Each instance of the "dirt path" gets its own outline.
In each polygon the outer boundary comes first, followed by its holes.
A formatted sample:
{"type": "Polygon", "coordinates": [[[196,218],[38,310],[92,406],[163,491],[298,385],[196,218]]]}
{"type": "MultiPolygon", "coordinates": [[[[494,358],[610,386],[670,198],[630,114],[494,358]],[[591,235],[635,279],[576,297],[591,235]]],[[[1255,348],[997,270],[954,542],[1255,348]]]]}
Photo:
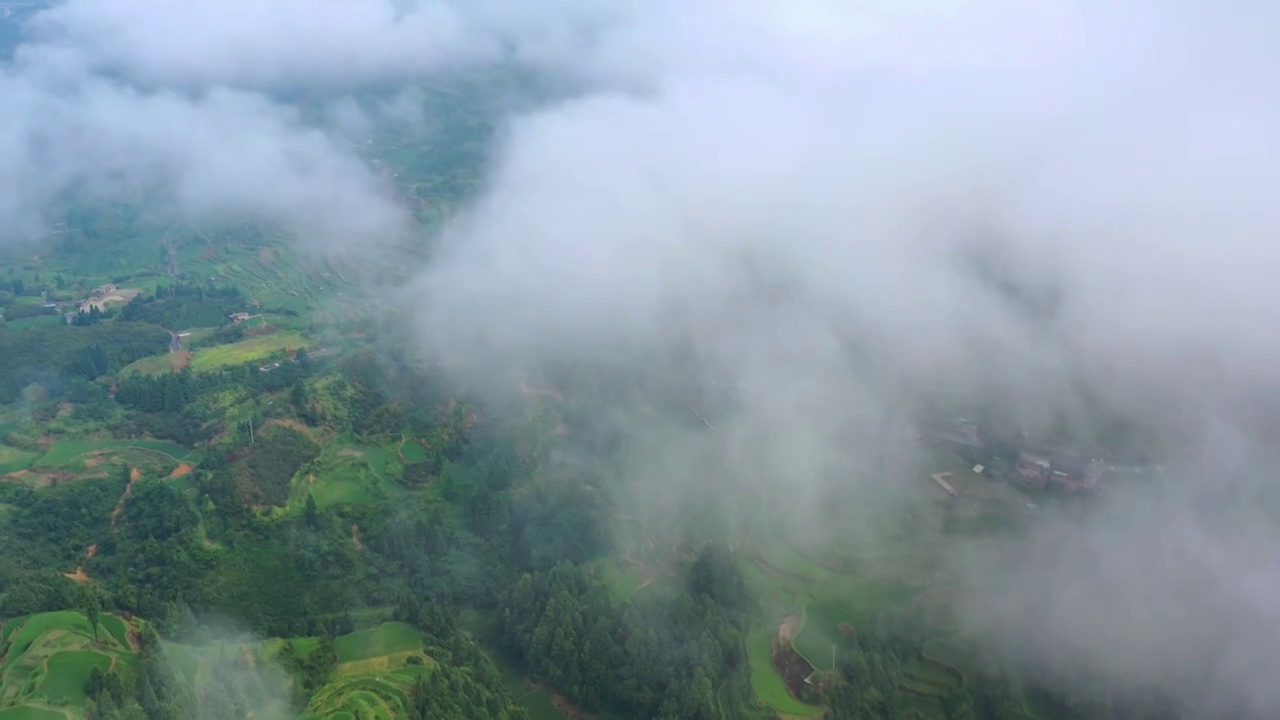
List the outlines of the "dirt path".
{"type": "Polygon", "coordinates": [[[274,426],[281,426],[289,428],[299,432],[310,438],[313,430],[298,420],[291,418],[277,418],[269,421],[263,428],[264,430],[268,427],[274,426]]]}
{"type": "Polygon", "coordinates": [[[135,467],[131,468],[129,481],[124,492],[111,513],[111,524],[114,528],[118,519],[124,511],[125,504],[132,494],[135,485],[141,477],[141,473],[139,469],[135,467]]]}
{"type": "Polygon", "coordinates": [[[180,458],[163,451],[152,448],[133,445],[110,445],[112,446],[87,451],[71,457],[61,464],[80,459],[85,456],[100,453],[127,449],[151,453],[162,456],[176,462],[183,462],[183,458],[190,457],[191,451],[180,458]]]}

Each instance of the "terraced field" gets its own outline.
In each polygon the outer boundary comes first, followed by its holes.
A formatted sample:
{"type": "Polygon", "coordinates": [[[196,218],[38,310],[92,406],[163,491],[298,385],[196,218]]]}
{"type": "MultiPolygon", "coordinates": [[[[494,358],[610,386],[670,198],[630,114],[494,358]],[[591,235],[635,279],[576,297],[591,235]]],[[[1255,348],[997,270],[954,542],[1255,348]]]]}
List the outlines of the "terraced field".
{"type": "Polygon", "coordinates": [[[422,631],[404,623],[390,622],[374,628],[339,637],[334,643],[339,662],[333,671],[330,682],[312,697],[304,718],[335,718],[339,720],[354,720],[358,718],[372,718],[390,720],[405,716],[409,708],[408,696],[415,682],[433,671],[436,662],[422,652],[422,631]]]}
{"type": "Polygon", "coordinates": [[[0,717],[4,720],[41,720],[45,718],[83,718],[86,682],[94,668],[120,675],[122,682],[131,682],[138,666],[134,648],[130,645],[128,625],[121,617],[102,615],[96,637],[85,615],[78,611],[61,611],[16,618],[6,622],[0,635],[0,688],[0,717]]]}
{"type": "Polygon", "coordinates": [[[57,440],[52,447],[35,464],[39,466],[53,467],[65,465],[85,455],[106,450],[125,449],[133,449],[145,451],[167,457],[175,461],[198,462],[199,457],[197,452],[173,443],[154,440],[109,440],[101,441],[79,440],[65,440],[57,440]]]}
{"type": "Polygon", "coordinates": [[[356,505],[367,504],[379,498],[382,493],[401,492],[399,484],[392,480],[392,464],[399,466],[398,460],[393,461],[395,448],[388,449],[375,446],[358,444],[348,439],[338,439],[325,443],[320,457],[313,464],[313,471],[296,479],[290,506],[293,511],[301,512],[307,496],[311,496],[320,508],[336,505],[356,505]]]}

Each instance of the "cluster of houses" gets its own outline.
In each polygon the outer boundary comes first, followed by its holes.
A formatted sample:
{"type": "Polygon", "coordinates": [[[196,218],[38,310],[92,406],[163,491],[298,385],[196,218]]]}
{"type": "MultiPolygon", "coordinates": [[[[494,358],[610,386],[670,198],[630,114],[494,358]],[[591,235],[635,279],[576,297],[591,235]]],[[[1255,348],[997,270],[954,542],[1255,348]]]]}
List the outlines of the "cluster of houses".
{"type": "Polygon", "coordinates": [[[1070,493],[1089,492],[1098,486],[1108,465],[1100,458],[1089,458],[1072,451],[1038,446],[1027,439],[1025,433],[1016,433],[1016,439],[1004,443],[998,448],[976,423],[963,418],[957,418],[950,421],[928,423],[919,428],[918,437],[923,440],[948,446],[963,457],[994,468],[1007,467],[1012,461],[1014,471],[1006,474],[1005,479],[1039,489],[1053,489],[1070,493]]]}
{"type": "Polygon", "coordinates": [[[1038,488],[1053,487],[1070,492],[1088,491],[1097,487],[1102,477],[1105,465],[1100,458],[1091,458],[1086,463],[1069,457],[1055,461],[1043,455],[1020,452],[1015,468],[1015,479],[1028,485],[1038,488]]]}
{"type": "Polygon", "coordinates": [[[106,283],[95,288],[90,292],[89,301],[99,301],[116,292],[118,288],[114,283],[106,283]]]}

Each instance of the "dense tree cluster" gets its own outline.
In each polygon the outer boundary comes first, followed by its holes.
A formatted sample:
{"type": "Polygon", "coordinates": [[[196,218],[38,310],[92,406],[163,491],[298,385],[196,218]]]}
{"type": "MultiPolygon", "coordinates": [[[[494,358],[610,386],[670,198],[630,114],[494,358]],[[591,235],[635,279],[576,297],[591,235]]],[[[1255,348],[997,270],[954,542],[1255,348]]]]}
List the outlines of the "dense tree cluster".
{"type": "Polygon", "coordinates": [[[589,711],[615,710],[635,717],[694,720],[719,718],[716,689],[725,673],[743,664],[740,635],[721,609],[706,597],[697,599],[680,592],[620,604],[601,578],[579,566],[562,564],[549,571],[523,575],[502,597],[501,628],[509,650],[525,664],[533,675],[554,687],[589,711]]]}
{"type": "Polygon", "coordinates": [[[281,425],[273,425],[262,430],[250,446],[233,452],[229,458],[228,472],[243,502],[249,505],[282,505],[287,502],[292,478],[303,465],[316,457],[320,450],[319,446],[300,431],[281,425]]]}
{"type": "Polygon", "coordinates": [[[11,403],[18,399],[26,386],[37,383],[56,396],[65,393],[70,378],[94,379],[117,370],[140,358],[164,352],[169,347],[169,334],[159,327],[140,323],[113,322],[79,327],[61,325],[0,331],[0,403],[11,403]]]}
{"type": "Polygon", "coordinates": [[[246,299],[237,287],[226,283],[216,284],[176,283],[158,286],[153,294],[142,294],[120,310],[120,319],[128,321],[146,322],[176,331],[191,327],[217,327],[227,322],[226,315],[231,312],[244,309],[247,305],[246,299]]]}

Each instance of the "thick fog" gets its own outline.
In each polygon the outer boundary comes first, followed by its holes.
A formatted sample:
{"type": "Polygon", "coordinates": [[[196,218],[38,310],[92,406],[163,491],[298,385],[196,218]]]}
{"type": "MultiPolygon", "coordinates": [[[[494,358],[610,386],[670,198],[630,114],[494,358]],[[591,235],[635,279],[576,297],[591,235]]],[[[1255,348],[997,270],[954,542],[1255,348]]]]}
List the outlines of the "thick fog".
{"type": "Polygon", "coordinates": [[[677,428],[670,418],[631,421],[641,451],[629,466],[627,512],[660,521],[715,494],[730,508],[737,498],[771,497],[773,532],[820,542],[819,510],[858,487],[864,500],[902,481],[883,471],[885,459],[910,467],[912,449],[885,428],[896,416],[932,396],[1009,415],[1036,432],[1065,415],[1080,429],[1116,415],[1141,428],[1146,447],[1125,450],[1159,457],[1166,475],[1135,490],[1115,487],[1084,523],[1047,520],[1018,542],[956,552],[969,577],[961,615],[995,646],[1022,659],[1175,692],[1195,715],[1280,713],[1280,697],[1267,675],[1280,659],[1280,543],[1269,513],[1280,333],[1274,283],[1280,210],[1270,197],[1277,170],[1280,30],[1275,11],[1247,3],[978,3],[813,3],[661,6],[589,49],[591,92],[510,123],[488,193],[446,233],[442,252],[420,278],[423,337],[491,377],[500,368],[608,367],[619,379],[649,374],[645,388],[694,380],[738,387],[737,409],[677,428]]]}
{"type": "MultiPolygon", "coordinates": [[[[964,618],[1010,651],[1075,663],[1125,681],[1181,687],[1207,716],[1229,707],[1275,716],[1280,700],[1264,673],[1279,661],[1280,542],[1266,513],[1280,373],[1280,327],[1274,286],[1280,207],[1272,199],[1280,157],[1280,11],[1258,2],[881,1],[435,2],[410,0],[150,3],[137,0],[71,0],[36,15],[0,82],[0,229],[19,239],[38,233],[64,192],[149,193],[176,217],[259,215],[293,226],[304,247],[368,251],[405,231],[405,215],[342,133],[361,135],[375,119],[349,105],[343,94],[501,62],[521,64],[560,80],[573,96],[505,121],[483,194],[438,237],[437,252],[409,290],[423,347],[459,359],[459,372],[516,393],[519,377],[550,383],[569,365],[627,379],[638,392],[711,384],[736,388],[735,403],[681,425],[659,412],[639,421],[598,400],[585,410],[630,429],[639,459],[624,466],[624,484],[654,521],[708,496],[787,498],[791,530],[815,541],[814,513],[848,486],[892,495],[884,460],[910,464],[913,445],[897,437],[902,418],[928,399],[1003,412],[1035,431],[1065,416],[1086,429],[1100,411],[1136,422],[1167,469],[1162,482],[1108,497],[1083,529],[1048,521],[1021,545],[956,556],[971,573],[964,618]],[[282,96],[303,90],[325,94],[340,131],[309,128],[282,96]]],[[[412,91],[386,112],[412,120],[412,91]]]]}

